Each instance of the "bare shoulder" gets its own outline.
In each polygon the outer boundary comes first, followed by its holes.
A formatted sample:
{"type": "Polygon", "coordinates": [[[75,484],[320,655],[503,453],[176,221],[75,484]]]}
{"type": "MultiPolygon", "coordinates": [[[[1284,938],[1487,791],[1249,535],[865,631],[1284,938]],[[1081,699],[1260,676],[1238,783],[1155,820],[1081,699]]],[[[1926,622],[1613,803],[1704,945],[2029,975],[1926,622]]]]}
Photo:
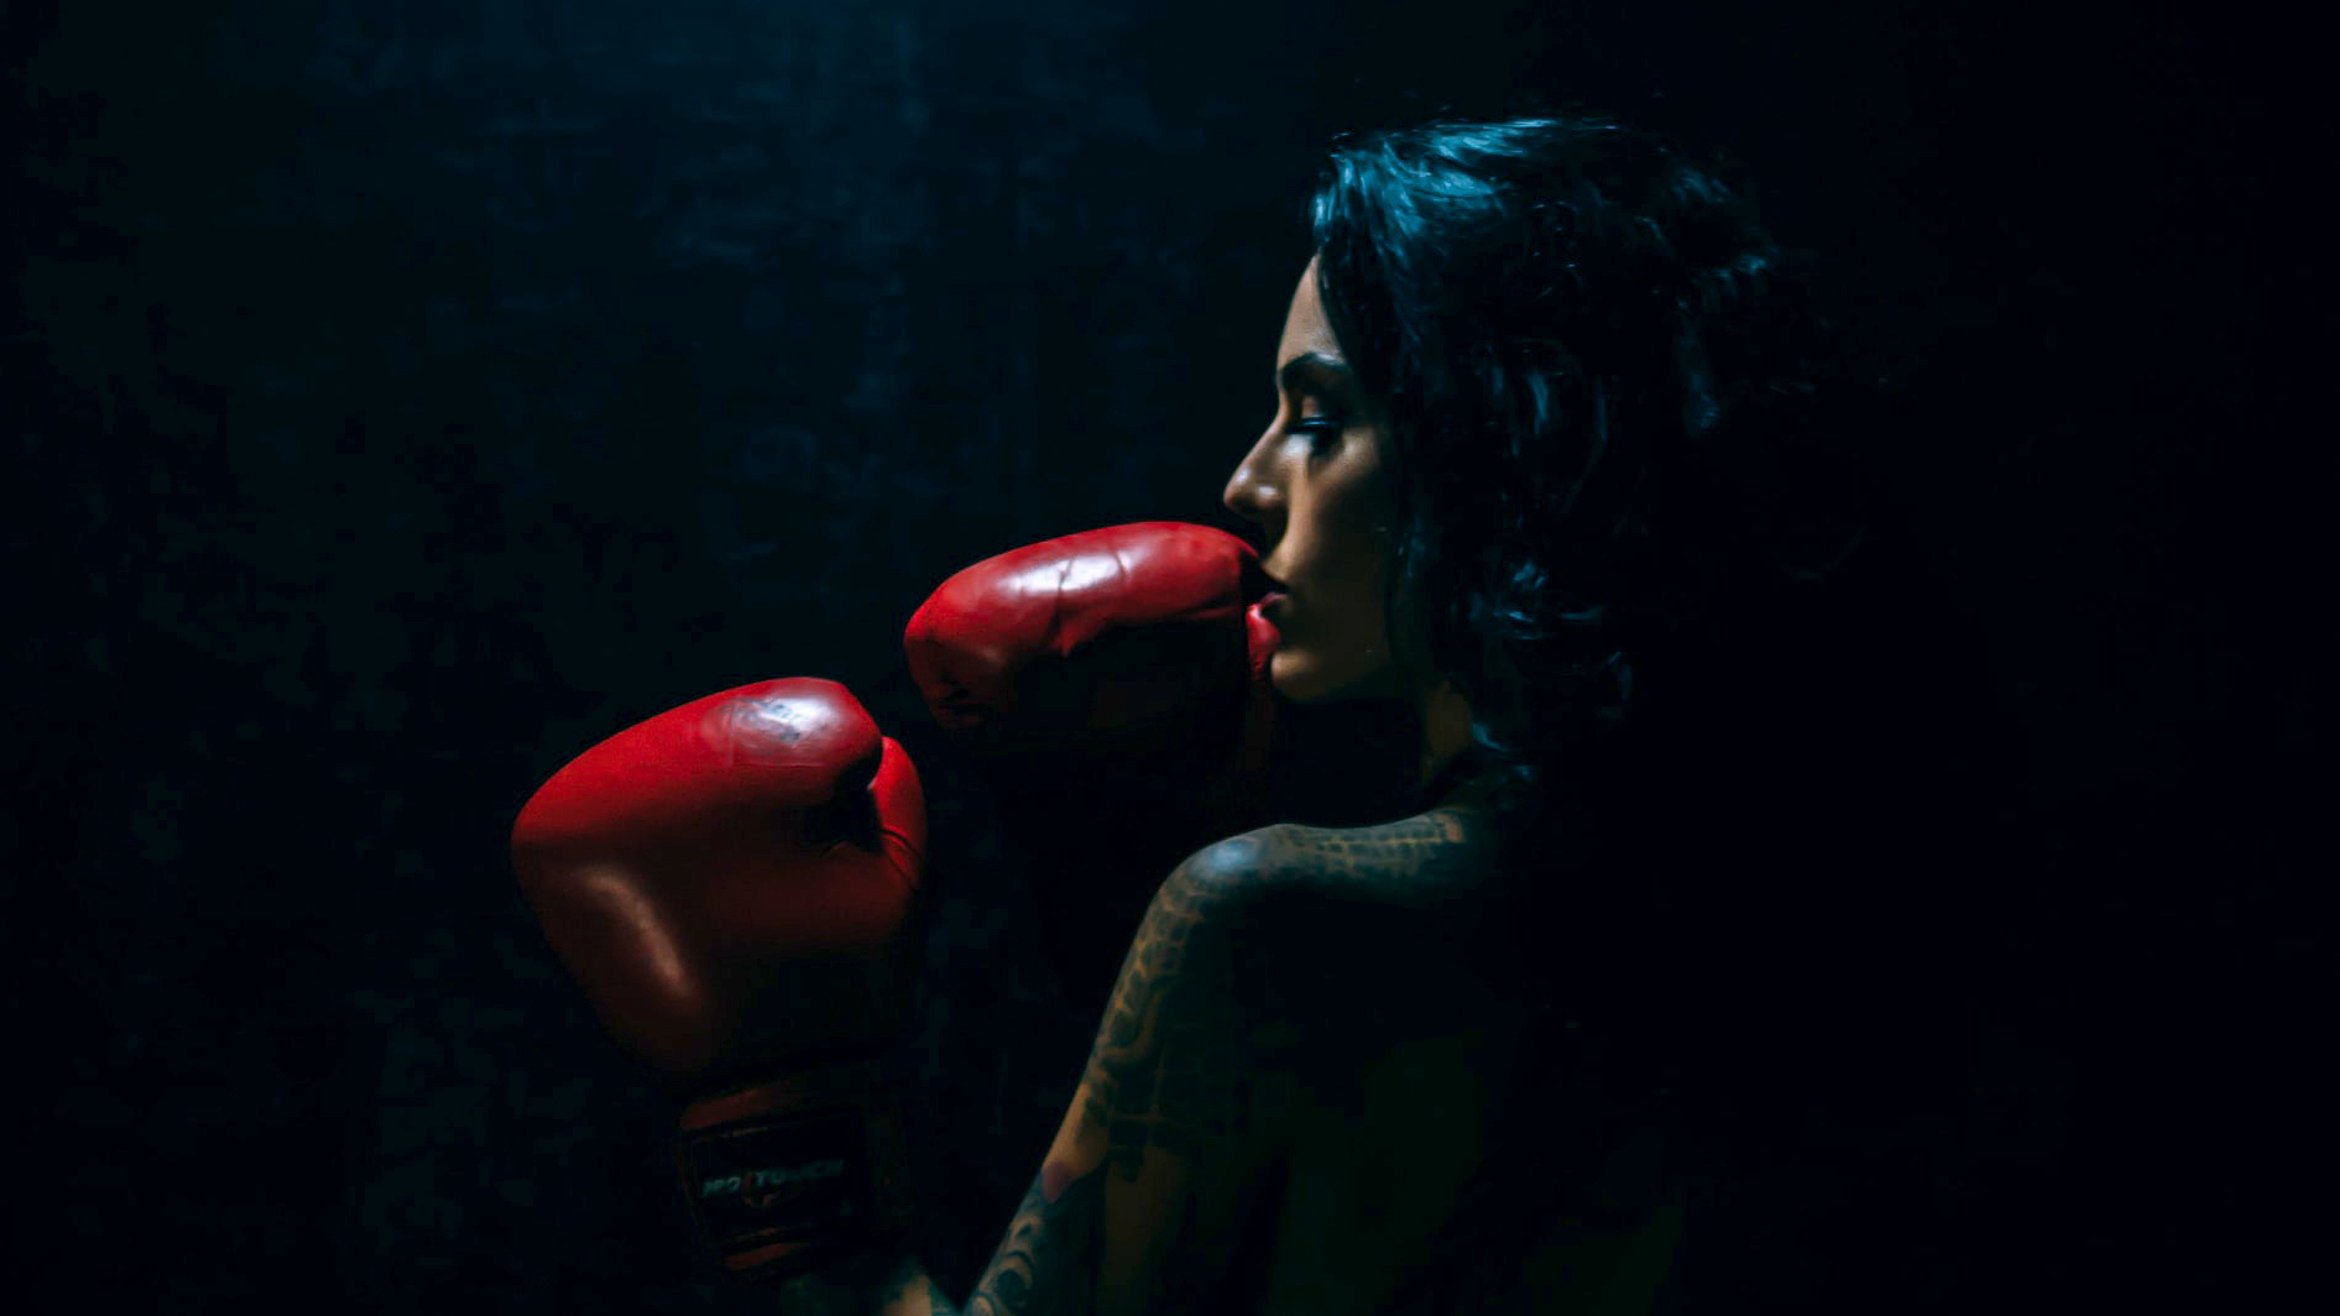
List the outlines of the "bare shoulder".
{"type": "Polygon", "coordinates": [[[1533,1010],[1511,985],[1523,976],[1497,891],[1502,876],[1490,827],[1476,813],[1435,810],[1361,828],[1272,827],[1212,849],[1255,916],[1233,923],[1244,1008],[1281,1025],[1257,1034],[1278,1047],[1260,1046],[1254,1085],[1286,1168],[1253,1310],[1343,1312],[1381,1310],[1409,1271],[1429,1261],[1436,1238],[1492,1155],[1517,1153],[1504,1132],[1523,1058],[1533,1053],[1533,1010]]]}
{"type": "Polygon", "coordinates": [[[1495,838],[1482,818],[1456,811],[1434,810],[1380,824],[1347,829],[1275,824],[1197,851],[1164,886],[1160,902],[1220,929],[1238,947],[1250,987],[1293,1018],[1324,1017],[1328,1011],[1360,1017],[1420,1014],[1426,1027],[1443,1011],[1467,1006],[1513,963],[1495,838]]]}
{"type": "Polygon", "coordinates": [[[1276,824],[1229,838],[1192,855],[1179,870],[1184,881],[1205,885],[1233,899],[1270,900],[1283,896],[1308,897],[1360,905],[1419,909],[1450,905],[1481,892],[1495,873],[1495,847],[1486,823],[1476,815],[1462,810],[1435,809],[1386,823],[1348,829],[1276,824]]]}

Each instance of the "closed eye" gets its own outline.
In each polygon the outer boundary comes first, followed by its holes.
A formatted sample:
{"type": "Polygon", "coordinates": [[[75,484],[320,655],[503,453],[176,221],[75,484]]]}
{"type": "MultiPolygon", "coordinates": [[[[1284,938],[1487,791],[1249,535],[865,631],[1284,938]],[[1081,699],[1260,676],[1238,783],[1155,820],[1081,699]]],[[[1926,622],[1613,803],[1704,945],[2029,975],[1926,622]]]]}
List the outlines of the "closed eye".
{"type": "Polygon", "coordinates": [[[1332,416],[1306,417],[1288,426],[1288,433],[1307,437],[1313,455],[1322,455],[1337,444],[1346,427],[1345,420],[1332,416]]]}

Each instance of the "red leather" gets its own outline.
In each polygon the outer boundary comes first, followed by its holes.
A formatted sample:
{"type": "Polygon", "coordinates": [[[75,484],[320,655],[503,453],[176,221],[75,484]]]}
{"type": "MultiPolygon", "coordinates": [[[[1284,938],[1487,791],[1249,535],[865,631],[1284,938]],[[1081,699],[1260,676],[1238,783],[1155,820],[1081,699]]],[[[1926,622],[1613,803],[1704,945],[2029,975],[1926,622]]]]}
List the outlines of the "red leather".
{"type": "Polygon", "coordinates": [[[889,1026],[884,961],[919,881],[926,844],[924,800],[915,768],[842,685],[799,677],[758,683],[711,695],[658,715],[589,749],[550,778],[521,811],[511,836],[514,868],[548,938],[614,1035],[647,1062],[678,1078],[704,1077],[747,1045],[766,1056],[835,1049],[878,1040],[889,1026]]]}
{"type": "Polygon", "coordinates": [[[1037,543],[981,562],[950,577],[916,613],[904,631],[910,673],[940,724],[992,750],[1023,752],[1104,746],[1116,752],[1142,740],[1141,754],[1175,744],[1180,752],[1203,751],[1223,763],[1224,777],[1201,786],[1237,807],[1256,795],[1273,726],[1267,667],[1278,637],[1256,606],[1267,585],[1254,550],[1240,538],[1212,528],[1172,522],[1146,522],[1111,527],[1037,543]]]}
{"type": "Polygon", "coordinates": [[[549,779],[522,809],[511,836],[514,868],[547,936],[616,1038],[698,1098],[681,1113],[675,1163],[704,1241],[732,1271],[803,1272],[907,1227],[912,1217],[900,1120],[884,1070],[884,1047],[901,1022],[901,930],[922,872],[927,841],[923,789],[908,757],[839,683],[805,678],[760,682],[708,696],[651,718],[587,750],[549,779]]]}

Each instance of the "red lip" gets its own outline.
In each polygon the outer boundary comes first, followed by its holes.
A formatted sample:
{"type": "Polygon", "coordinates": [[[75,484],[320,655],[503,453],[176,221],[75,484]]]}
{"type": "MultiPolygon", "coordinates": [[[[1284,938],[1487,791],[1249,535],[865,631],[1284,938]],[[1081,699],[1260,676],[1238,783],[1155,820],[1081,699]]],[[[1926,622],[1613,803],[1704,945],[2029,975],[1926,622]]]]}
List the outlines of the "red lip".
{"type": "Polygon", "coordinates": [[[1258,607],[1265,611],[1287,602],[1287,595],[1280,591],[1270,591],[1262,596],[1258,602],[1258,607]]]}

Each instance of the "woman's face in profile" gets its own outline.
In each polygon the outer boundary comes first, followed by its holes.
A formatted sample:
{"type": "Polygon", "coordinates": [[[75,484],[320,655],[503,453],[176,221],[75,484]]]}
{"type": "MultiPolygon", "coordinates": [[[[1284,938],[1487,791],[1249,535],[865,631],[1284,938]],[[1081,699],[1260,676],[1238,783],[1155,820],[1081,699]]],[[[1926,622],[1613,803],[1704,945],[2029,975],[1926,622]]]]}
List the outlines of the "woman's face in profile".
{"type": "Polygon", "coordinates": [[[1236,469],[1222,496],[1226,506],[1265,530],[1265,567],[1280,593],[1262,609],[1282,634],[1270,671],[1276,691],[1296,703],[1394,696],[1401,692],[1391,655],[1382,593],[1392,558],[1394,503],[1380,430],[1366,420],[1364,401],[1322,310],[1313,260],[1301,276],[1286,318],[1276,357],[1277,408],[1275,417],[1236,469]]]}

